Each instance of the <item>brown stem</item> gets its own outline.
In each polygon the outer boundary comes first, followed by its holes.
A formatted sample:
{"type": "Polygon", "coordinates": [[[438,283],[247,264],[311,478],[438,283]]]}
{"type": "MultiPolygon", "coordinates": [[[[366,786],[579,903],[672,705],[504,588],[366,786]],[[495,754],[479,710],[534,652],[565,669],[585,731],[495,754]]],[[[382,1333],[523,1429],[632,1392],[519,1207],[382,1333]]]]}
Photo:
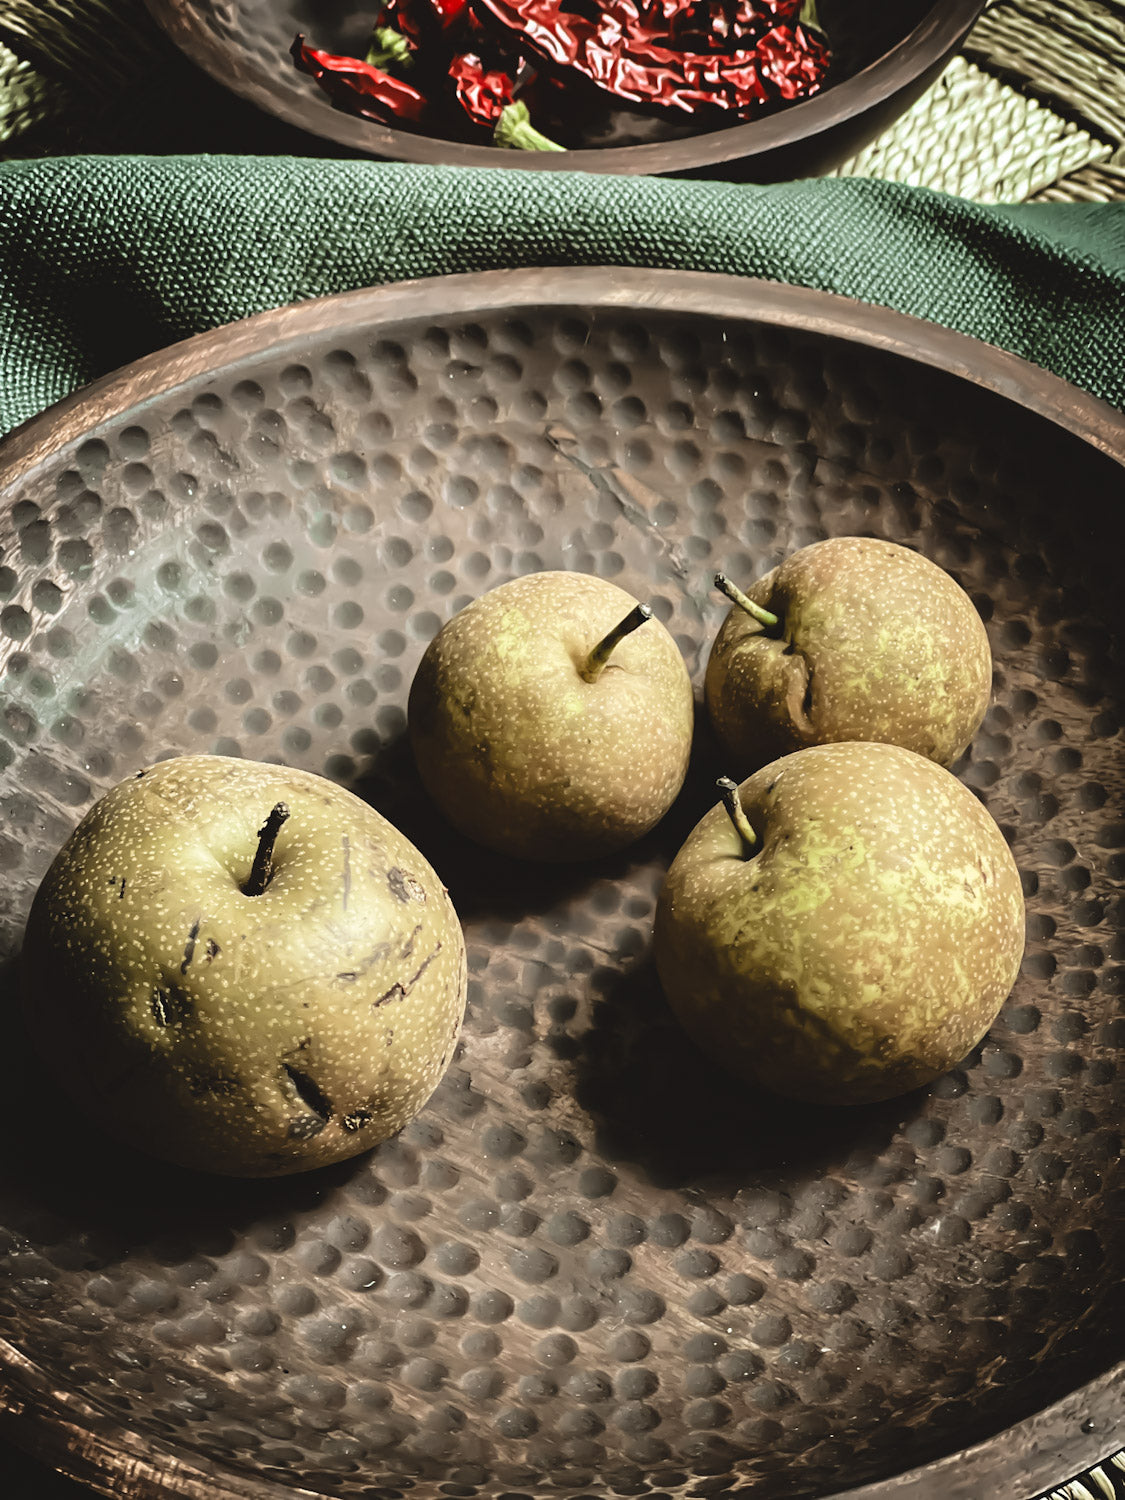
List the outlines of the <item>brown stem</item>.
{"type": "Polygon", "coordinates": [[[580,673],[586,681],[593,682],[598,678],[606,665],[612,652],[623,638],[652,618],[652,609],[648,604],[640,603],[592,649],[580,673]]]}
{"type": "Polygon", "coordinates": [[[779,616],[756,603],[724,574],[720,572],[715,574],[714,584],[734,604],[742,609],[767,630],[773,633],[780,633],[779,629],[781,621],[779,616]]]}
{"type": "Polygon", "coordinates": [[[750,823],[741,802],[738,786],[730,777],[719,777],[716,784],[721,794],[723,803],[734,827],[742,839],[744,846],[743,858],[749,858],[754,853],[759,842],[758,837],[750,823]]]}
{"type": "Polygon", "coordinates": [[[259,831],[259,843],[250,874],[241,892],[248,896],[258,896],[266,889],[273,875],[273,854],[278,833],[290,814],[287,805],[279,801],[273,808],[259,831]]]}

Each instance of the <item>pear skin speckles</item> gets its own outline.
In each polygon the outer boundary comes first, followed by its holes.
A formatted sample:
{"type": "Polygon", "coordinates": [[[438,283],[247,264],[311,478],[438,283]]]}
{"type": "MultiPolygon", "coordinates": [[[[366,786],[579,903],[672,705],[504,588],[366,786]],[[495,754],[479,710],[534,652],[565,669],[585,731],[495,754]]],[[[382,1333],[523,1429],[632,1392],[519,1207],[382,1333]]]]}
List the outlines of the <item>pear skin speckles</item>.
{"type": "Polygon", "coordinates": [[[836,537],[802,548],[745,590],[750,599],[781,617],[781,634],[774,637],[737,605],[731,608],[712,646],[705,677],[705,703],[732,770],[743,775],[770,760],[814,744],[851,740],[878,741],[900,745],[948,767],[963,752],[982,722],[991,694],[992,662],[986,631],[970,598],[949,574],[921,554],[894,543],[866,537],[836,537]]]}
{"type": "Polygon", "coordinates": [[[554,862],[590,858],[622,849],[646,833],[669,810],[685,778],[694,724],[694,698],[688,672],[676,643],[661,623],[651,618],[620,641],[595,681],[585,681],[581,671],[594,647],[635,608],[637,600],[616,585],[582,573],[540,572],[516,579],[487,593],[456,615],[430,643],[413,681],[409,701],[409,732],[422,783],[452,825],[482,845],[518,857],[554,862]]]}
{"type": "Polygon", "coordinates": [[[155,1154],[191,1167],[244,1176],[273,1176],[327,1164],[363,1151],[398,1131],[422,1107],[442,1077],[465,1008],[466,966],[462,930],[444,888],[417,848],[367,804],[324,778],[302,771],[215,756],[186,756],[163,762],[114,788],[91,809],[50,867],[33,904],[22,957],[28,1027],[57,1077],[108,1130],[155,1154]],[[291,812],[278,834],[271,879],[260,895],[243,894],[264,817],[281,800],[291,812]]]}
{"type": "Polygon", "coordinates": [[[1024,946],[1024,906],[1018,869],[998,827],[972,793],[942,767],[901,747],[849,741],[801,750],[764,768],[740,786],[740,800],[760,843],[751,857],[722,805],[706,813],[673,862],[658,902],[654,936],[657,968],[672,1007],[703,1050],[736,1075],[802,1100],[847,1103],[884,1099],[929,1082],[958,1062],[987,1031],[1015,982],[1024,946]]]}

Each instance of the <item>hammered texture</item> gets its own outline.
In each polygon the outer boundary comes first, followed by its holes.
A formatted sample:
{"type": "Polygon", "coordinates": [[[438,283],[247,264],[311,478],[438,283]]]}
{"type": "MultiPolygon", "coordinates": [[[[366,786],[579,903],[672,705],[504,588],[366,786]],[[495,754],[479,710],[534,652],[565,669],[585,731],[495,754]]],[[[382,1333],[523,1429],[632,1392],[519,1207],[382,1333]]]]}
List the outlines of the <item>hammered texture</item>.
{"type": "Polygon", "coordinates": [[[405,323],[262,353],[148,401],[38,464],[0,518],[0,955],[5,961],[8,1147],[0,1160],[0,1332],[53,1383],[80,1391],[98,1419],[239,1471],[355,1500],[562,1494],[816,1496],[893,1473],[1006,1426],[1064,1393],[1114,1356],[1111,1298],[1122,1272],[1118,1001],[1125,983],[1119,586],[1112,569],[1121,470],[1049,424],[954,378],[820,336],[674,313],[535,309],[405,323]],[[681,645],[696,685],[726,602],[709,587],[714,568],[754,578],[805,542],[854,532],[889,537],[925,551],[971,593],[996,657],[993,706],[958,772],[1002,825],[1024,878],[1029,946],[1014,992],[984,1044],[929,1091],[844,1115],[749,1097],[690,1050],[660,995],[649,957],[654,896],[672,854],[708,804],[719,765],[702,721],[686,790],[665,823],[625,857],[534,875],[444,830],[420,791],[404,738],[406,693],[421,651],[447,618],[487,587],[540,567],[592,571],[647,599],[681,645]],[[186,750],[286,761],[355,787],[417,842],[449,887],[467,930],[471,992],[462,1044],[445,1082],[420,1118],[376,1153],[302,1179],[234,1185],[161,1168],[100,1141],[19,1052],[10,973],[33,892],[52,856],[93,798],[147,761],[186,750]]]}

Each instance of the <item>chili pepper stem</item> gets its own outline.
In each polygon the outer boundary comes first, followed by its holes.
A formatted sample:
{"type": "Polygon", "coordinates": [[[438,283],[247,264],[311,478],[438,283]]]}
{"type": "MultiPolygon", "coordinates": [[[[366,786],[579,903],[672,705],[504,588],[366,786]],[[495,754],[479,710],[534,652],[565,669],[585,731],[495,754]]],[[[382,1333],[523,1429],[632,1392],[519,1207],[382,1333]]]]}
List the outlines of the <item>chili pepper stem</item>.
{"type": "Polygon", "coordinates": [[[798,21],[800,25],[816,31],[822,35],[826,35],[824,27],[818,16],[817,7],[817,0],[805,0],[798,15],[798,21]]]}
{"type": "Polygon", "coordinates": [[[498,117],[492,138],[497,146],[514,149],[537,151],[562,151],[566,149],[544,136],[531,125],[527,105],[521,101],[516,101],[505,106],[498,117]]]}
{"type": "Polygon", "coordinates": [[[297,34],[290,50],[297,67],[316,81],[328,96],[334,107],[370,119],[391,124],[401,120],[420,122],[426,112],[427,102],[425,96],[409,83],[378,67],[354,57],[333,54],[305,46],[303,35],[297,34]]]}
{"type": "Polygon", "coordinates": [[[393,65],[408,69],[414,65],[414,55],[407,38],[401,33],[392,28],[378,26],[373,29],[370,45],[364,61],[368,64],[384,70],[393,65]]]}

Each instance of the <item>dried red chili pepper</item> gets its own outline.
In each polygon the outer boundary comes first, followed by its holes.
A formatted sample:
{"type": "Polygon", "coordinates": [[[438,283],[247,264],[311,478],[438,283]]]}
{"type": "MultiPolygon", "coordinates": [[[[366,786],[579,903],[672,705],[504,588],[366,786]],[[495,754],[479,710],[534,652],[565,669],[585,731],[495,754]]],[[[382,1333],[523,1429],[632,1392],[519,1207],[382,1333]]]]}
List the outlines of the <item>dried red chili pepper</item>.
{"type": "Polygon", "coordinates": [[[419,90],[376,67],[353,57],[339,56],[307,47],[299,33],[290,50],[297,67],[315,79],[330,98],[334,107],[383,123],[393,123],[403,120],[418,122],[426,112],[426,99],[419,90]]]}
{"type": "Polygon", "coordinates": [[[716,30],[721,37],[762,35],[781,22],[797,20],[804,0],[632,0],[631,7],[637,15],[653,32],[673,36],[683,29],[701,34],[716,30]]]}
{"type": "Polygon", "coordinates": [[[828,49],[816,33],[803,26],[790,28],[777,27],[758,42],[756,50],[759,55],[761,72],[772,85],[779,99],[789,100],[806,97],[817,91],[827,69],[829,57],[828,49]]]}
{"type": "Polygon", "coordinates": [[[779,24],[797,20],[803,0],[612,0],[609,9],[635,14],[638,22],[651,32],[654,40],[666,37],[677,49],[690,52],[730,51],[739,43],[745,45],[763,36],[779,24]]]}
{"type": "Polygon", "coordinates": [[[561,8],[562,0],[473,0],[474,6],[522,40],[522,46],[558,67],[573,69],[619,99],[669,107],[692,113],[706,108],[740,114],[776,99],[793,99],[816,91],[827,66],[827,48],[813,32],[802,26],[772,28],[750,48],[727,53],[692,53],[662,45],[632,10],[621,7],[602,11],[595,20],[561,8]]]}
{"type": "Polygon", "coordinates": [[[479,57],[472,54],[463,54],[453,58],[449,68],[449,76],[453,83],[457,100],[475,123],[493,128],[503,109],[513,101],[513,80],[504,72],[485,68],[479,57]]]}
{"type": "Polygon", "coordinates": [[[416,46],[431,44],[438,38],[477,30],[479,25],[469,7],[468,0],[389,0],[381,15],[379,25],[394,26],[416,46]]]}
{"type": "Polygon", "coordinates": [[[531,126],[527,105],[514,100],[515,83],[511,76],[501,70],[486,69],[480,58],[472,54],[461,54],[452,60],[449,71],[457,99],[474,123],[493,129],[496,144],[514,149],[559,151],[563,149],[531,126]]]}
{"type": "Polygon", "coordinates": [[[444,30],[449,29],[469,14],[468,0],[425,0],[444,30]]]}

